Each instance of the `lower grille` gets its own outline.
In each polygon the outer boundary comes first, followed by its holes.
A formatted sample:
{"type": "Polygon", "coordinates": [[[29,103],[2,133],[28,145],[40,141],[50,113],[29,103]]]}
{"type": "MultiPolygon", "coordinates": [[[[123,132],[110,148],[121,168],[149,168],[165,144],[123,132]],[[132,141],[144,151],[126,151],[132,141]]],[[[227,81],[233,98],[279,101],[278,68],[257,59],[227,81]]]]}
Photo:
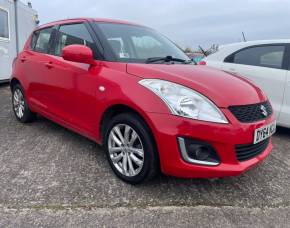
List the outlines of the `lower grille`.
{"type": "Polygon", "coordinates": [[[235,146],[236,154],[238,161],[245,161],[255,157],[265,151],[269,144],[270,140],[270,138],[267,139],[257,144],[251,144],[237,145],[235,146]]]}

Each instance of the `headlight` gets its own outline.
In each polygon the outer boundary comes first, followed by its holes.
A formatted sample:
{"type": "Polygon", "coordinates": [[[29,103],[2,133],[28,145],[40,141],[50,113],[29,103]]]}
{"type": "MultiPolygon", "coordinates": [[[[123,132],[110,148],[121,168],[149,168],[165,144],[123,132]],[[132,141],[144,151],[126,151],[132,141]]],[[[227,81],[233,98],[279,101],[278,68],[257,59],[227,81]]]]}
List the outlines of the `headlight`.
{"type": "Polygon", "coordinates": [[[149,89],[161,98],[167,105],[173,114],[180,116],[194,119],[199,120],[220,123],[228,123],[226,118],[216,105],[207,98],[201,94],[193,90],[178,84],[167,81],[156,79],[146,79],[139,81],[140,84],[149,89]]]}

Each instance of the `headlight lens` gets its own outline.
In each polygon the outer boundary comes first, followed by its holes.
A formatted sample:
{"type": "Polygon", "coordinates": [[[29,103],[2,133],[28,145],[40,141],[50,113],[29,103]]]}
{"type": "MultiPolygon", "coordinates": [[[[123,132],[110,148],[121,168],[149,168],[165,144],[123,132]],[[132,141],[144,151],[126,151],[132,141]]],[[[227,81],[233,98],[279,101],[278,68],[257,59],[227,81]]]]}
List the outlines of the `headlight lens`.
{"type": "Polygon", "coordinates": [[[220,123],[228,123],[226,118],[216,105],[207,98],[201,94],[193,90],[178,84],[163,80],[157,79],[144,79],[139,82],[140,84],[154,92],[157,95],[165,102],[173,114],[180,116],[194,119],[199,120],[220,123]]]}

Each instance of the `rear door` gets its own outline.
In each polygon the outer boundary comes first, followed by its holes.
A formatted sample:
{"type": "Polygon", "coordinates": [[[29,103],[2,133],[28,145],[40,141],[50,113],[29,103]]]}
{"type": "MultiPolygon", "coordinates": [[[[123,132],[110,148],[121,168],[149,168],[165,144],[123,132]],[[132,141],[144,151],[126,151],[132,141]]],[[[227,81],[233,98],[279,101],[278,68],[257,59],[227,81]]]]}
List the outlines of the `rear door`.
{"type": "Polygon", "coordinates": [[[225,59],[223,65],[223,70],[246,77],[262,88],[269,98],[272,104],[277,116],[279,122],[283,101],[288,67],[286,55],[287,45],[285,44],[269,44],[267,45],[263,45],[248,47],[240,50],[232,54],[225,59]]]}
{"type": "Polygon", "coordinates": [[[29,94],[29,102],[33,107],[33,108],[38,110],[47,109],[49,104],[48,93],[46,84],[47,76],[47,64],[52,60],[52,56],[49,53],[52,38],[52,34],[53,28],[49,27],[33,32],[32,39],[30,49],[23,51],[19,57],[21,66],[23,69],[24,77],[28,83],[27,93],[29,94]]]}

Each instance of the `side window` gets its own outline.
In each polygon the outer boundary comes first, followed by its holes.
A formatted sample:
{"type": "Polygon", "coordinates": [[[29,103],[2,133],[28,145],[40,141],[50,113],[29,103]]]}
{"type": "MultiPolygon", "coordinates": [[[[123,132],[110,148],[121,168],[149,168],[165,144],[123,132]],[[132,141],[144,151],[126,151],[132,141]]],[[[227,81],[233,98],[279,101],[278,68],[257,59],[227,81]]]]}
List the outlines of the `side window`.
{"type": "Polygon", "coordinates": [[[97,49],[96,45],[90,35],[84,24],[67,24],[69,25],[64,25],[60,26],[60,27],[57,34],[57,39],[55,47],[55,52],[54,50],[55,55],[60,56],[61,54],[62,49],[66,46],[70,45],[75,44],[85,45],[91,48],[93,52],[95,57],[96,57],[96,53],[97,49]]]}
{"type": "Polygon", "coordinates": [[[227,58],[226,57],[225,62],[232,62],[237,64],[241,64],[257,66],[273,68],[281,69],[283,64],[283,60],[285,51],[285,46],[279,45],[268,45],[270,46],[265,46],[253,47],[241,50],[242,51],[235,53],[231,58],[227,58]],[[226,61],[229,60],[231,61],[226,61]]]}
{"type": "Polygon", "coordinates": [[[47,29],[40,30],[38,35],[37,38],[35,45],[33,49],[34,51],[44,53],[48,53],[49,49],[49,43],[51,35],[52,29],[53,28],[45,28],[47,29]]]}
{"type": "Polygon", "coordinates": [[[9,24],[8,19],[9,21],[9,16],[8,11],[4,10],[5,9],[0,8],[0,40],[1,38],[4,39],[9,39],[9,24]]]}

